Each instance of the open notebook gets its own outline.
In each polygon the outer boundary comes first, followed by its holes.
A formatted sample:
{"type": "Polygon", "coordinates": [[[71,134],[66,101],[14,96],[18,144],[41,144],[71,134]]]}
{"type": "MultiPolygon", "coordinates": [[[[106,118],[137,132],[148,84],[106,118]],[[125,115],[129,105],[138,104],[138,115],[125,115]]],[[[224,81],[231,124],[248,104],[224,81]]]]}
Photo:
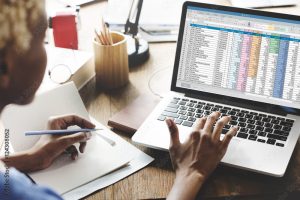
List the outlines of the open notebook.
{"type": "MultiPolygon", "coordinates": [[[[135,155],[126,152],[123,146],[117,143],[113,146],[103,139],[106,130],[93,133],[92,137],[88,142],[85,152],[79,155],[78,160],[72,161],[67,155],[63,155],[59,158],[47,169],[33,173],[29,175],[39,184],[47,185],[55,190],[61,195],[73,189],[113,171],[125,165],[131,161],[135,155]],[[99,133],[102,137],[98,136],[99,133]]],[[[39,136],[25,136],[23,132],[30,130],[42,130],[46,128],[47,121],[50,116],[69,114],[73,113],[89,120],[89,116],[73,82],[71,82],[37,96],[31,104],[26,106],[19,106],[13,105],[6,107],[1,117],[4,127],[10,131],[10,141],[15,152],[31,148],[37,140],[39,136]]]]}

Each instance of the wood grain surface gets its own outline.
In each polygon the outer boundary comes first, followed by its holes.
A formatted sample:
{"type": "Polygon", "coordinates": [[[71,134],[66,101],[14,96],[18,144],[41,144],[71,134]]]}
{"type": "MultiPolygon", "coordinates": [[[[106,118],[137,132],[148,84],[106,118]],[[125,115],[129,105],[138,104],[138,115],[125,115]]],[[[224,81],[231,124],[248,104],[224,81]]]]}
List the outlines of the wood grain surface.
{"type": "MultiPolygon", "coordinates": [[[[161,95],[170,89],[170,83],[174,61],[176,47],[176,43],[161,43],[159,44],[150,44],[150,59],[145,63],[141,65],[130,69],[130,82],[125,86],[119,89],[106,91],[97,88],[95,84],[95,79],[89,82],[80,92],[86,106],[91,115],[103,124],[107,124],[109,118],[129,104],[140,95],[145,94],[157,97],[150,91],[149,87],[159,95],[161,95]]],[[[239,199],[287,199],[289,193],[294,191],[293,195],[298,197],[299,194],[294,192],[300,189],[300,146],[298,141],[296,150],[289,165],[285,178],[274,178],[245,171],[223,166],[219,166],[207,182],[199,194],[199,199],[220,199],[216,197],[228,200],[239,199]]],[[[147,167],[115,184],[99,191],[85,198],[87,200],[110,199],[146,199],[165,198],[171,188],[175,176],[170,161],[168,153],[139,146],[138,147],[146,153],[154,157],[155,161],[147,167]]],[[[79,44],[81,49],[92,51],[93,31],[95,27],[100,25],[100,17],[105,14],[105,10],[107,3],[106,1],[85,6],[81,10],[82,29],[79,34],[79,44]]],[[[298,5],[297,7],[268,9],[275,12],[282,12],[294,14],[300,13],[300,9],[298,5]]],[[[223,0],[212,0],[211,3],[217,3],[227,5],[229,1],[223,0]]],[[[131,135],[116,132],[129,142],[131,135]]]]}

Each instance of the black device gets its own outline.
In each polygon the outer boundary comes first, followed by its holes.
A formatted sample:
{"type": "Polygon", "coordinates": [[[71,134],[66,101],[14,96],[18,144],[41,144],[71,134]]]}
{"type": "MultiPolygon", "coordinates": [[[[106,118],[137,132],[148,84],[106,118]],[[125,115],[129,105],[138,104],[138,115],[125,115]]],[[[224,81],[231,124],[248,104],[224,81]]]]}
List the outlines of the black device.
{"type": "Polygon", "coordinates": [[[127,20],[125,26],[125,30],[124,34],[128,36],[127,39],[127,45],[129,60],[129,66],[135,66],[144,62],[149,58],[149,46],[147,41],[143,39],[138,36],[138,31],[139,27],[138,25],[143,3],[143,0],[133,0],[131,6],[127,20]]]}

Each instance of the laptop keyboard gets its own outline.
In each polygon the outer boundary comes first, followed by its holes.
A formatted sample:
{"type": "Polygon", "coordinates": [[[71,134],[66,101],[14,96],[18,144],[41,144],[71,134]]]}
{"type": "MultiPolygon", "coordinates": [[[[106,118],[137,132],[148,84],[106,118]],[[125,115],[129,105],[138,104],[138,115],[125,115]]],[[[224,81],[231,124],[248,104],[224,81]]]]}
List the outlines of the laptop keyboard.
{"type": "Polygon", "coordinates": [[[189,127],[192,127],[197,119],[202,117],[207,116],[216,111],[218,111],[221,113],[221,117],[226,116],[231,116],[231,120],[229,124],[225,125],[222,131],[222,135],[223,134],[227,133],[229,129],[233,126],[238,126],[239,128],[236,137],[262,143],[284,147],[285,143],[286,142],[294,122],[294,120],[280,116],[269,114],[227,106],[220,105],[212,103],[201,101],[191,100],[186,98],[182,98],[174,97],[168,105],[157,119],[163,122],[167,117],[173,119],[176,124],[189,127]]]}

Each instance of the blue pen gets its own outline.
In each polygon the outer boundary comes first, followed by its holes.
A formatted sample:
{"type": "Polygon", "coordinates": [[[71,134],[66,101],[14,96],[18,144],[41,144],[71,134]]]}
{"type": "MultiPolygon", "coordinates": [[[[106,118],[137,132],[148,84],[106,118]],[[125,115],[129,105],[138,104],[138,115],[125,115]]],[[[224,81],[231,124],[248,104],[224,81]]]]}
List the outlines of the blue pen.
{"type": "Polygon", "coordinates": [[[81,132],[92,132],[100,130],[103,130],[101,129],[67,129],[65,130],[47,130],[33,131],[29,131],[25,132],[26,137],[27,136],[36,135],[66,135],[73,134],[81,132]]]}
{"type": "MultiPolygon", "coordinates": [[[[33,131],[29,131],[25,132],[25,136],[49,135],[68,135],[77,133],[82,132],[94,132],[100,130],[104,130],[100,128],[96,128],[98,129],[82,129],[58,130],[47,130],[33,131]]],[[[107,142],[111,145],[113,146],[117,143],[116,142],[105,136],[101,134],[96,132],[98,134],[95,134],[107,142]]]]}

